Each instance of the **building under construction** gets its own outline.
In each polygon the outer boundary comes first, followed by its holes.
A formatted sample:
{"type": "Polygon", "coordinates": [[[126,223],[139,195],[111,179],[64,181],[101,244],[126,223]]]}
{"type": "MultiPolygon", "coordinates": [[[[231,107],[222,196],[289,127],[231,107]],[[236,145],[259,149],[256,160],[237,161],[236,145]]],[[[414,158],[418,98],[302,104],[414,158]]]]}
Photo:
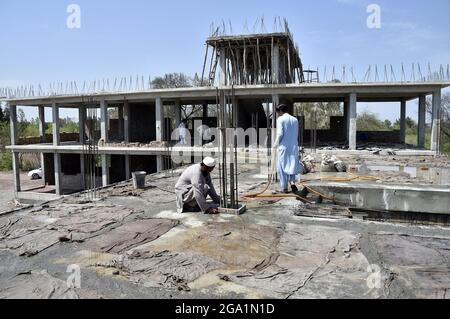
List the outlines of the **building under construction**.
{"type": "MultiPolygon", "coordinates": [[[[297,114],[301,124],[301,144],[306,146],[307,152],[314,150],[319,143],[330,145],[341,145],[342,152],[358,153],[358,143],[366,141],[405,144],[406,116],[406,102],[418,99],[418,148],[409,148],[405,145],[399,154],[410,155],[434,155],[439,154],[441,90],[450,85],[448,71],[426,76],[420,75],[407,80],[404,73],[396,79],[392,72],[388,72],[386,66],[384,80],[380,80],[378,70],[369,69],[363,82],[357,82],[352,70],[345,70],[338,76],[335,68],[328,82],[326,72],[321,82],[318,70],[304,70],[298,46],[293,41],[293,36],[287,27],[283,32],[231,36],[214,33],[206,40],[206,51],[202,70],[201,83],[198,87],[155,89],[145,85],[143,79],[116,79],[113,83],[86,85],[80,90],[71,82],[64,91],[63,85],[56,85],[47,93],[29,88],[22,88],[15,91],[2,90],[11,111],[11,144],[9,148],[13,153],[15,188],[18,198],[37,199],[96,188],[129,179],[133,171],[157,172],[174,167],[170,158],[171,148],[176,141],[171,140],[172,132],[183,118],[181,110],[187,106],[200,106],[203,112],[201,117],[188,119],[192,137],[195,131],[194,121],[199,120],[211,127],[222,129],[235,127],[267,130],[269,136],[275,127],[274,106],[283,102],[289,104],[311,102],[338,102],[343,104],[343,116],[331,116],[329,129],[305,128],[304,114],[297,114]],[[388,132],[357,132],[357,102],[397,102],[400,112],[400,131],[388,132]],[[44,177],[46,192],[22,189],[20,181],[19,153],[40,153],[44,177]],[[19,139],[17,132],[17,110],[19,106],[36,107],[39,111],[40,137],[33,139],[19,139]],[[78,109],[79,115],[79,134],[60,134],[60,112],[62,108],[78,109]],[[426,110],[426,98],[432,96],[432,133],[430,149],[425,149],[426,110]],[[52,108],[52,135],[46,135],[45,108],[52,108]]],[[[218,145],[217,154],[223,152],[233,140],[218,145]]],[[[263,148],[270,150],[272,139],[268,138],[263,148]]],[[[233,192],[227,184],[222,186],[233,192]]],[[[196,147],[194,152],[203,152],[196,147]]],[[[231,164],[222,162],[223,166],[231,164]]]]}
{"type": "Polygon", "coordinates": [[[287,27],[284,32],[231,36],[214,29],[207,41],[200,85],[196,87],[157,89],[145,84],[142,77],[90,83],[78,86],[74,83],[52,85],[47,93],[32,87],[1,91],[11,110],[12,146],[16,194],[21,205],[0,214],[0,299],[27,298],[58,299],[154,298],[159,299],[303,299],[307,298],[378,299],[448,298],[450,282],[449,218],[450,196],[450,157],[439,155],[441,90],[450,85],[450,70],[424,74],[417,64],[411,74],[403,69],[397,74],[388,65],[381,74],[376,66],[369,67],[360,83],[351,68],[329,68],[327,72],[303,68],[300,51],[287,27]],[[275,133],[274,107],[282,101],[290,104],[301,125],[299,142],[307,151],[302,160],[308,171],[297,184],[301,190],[294,194],[279,194],[273,177],[271,148],[275,133]],[[213,155],[220,163],[211,175],[217,190],[220,186],[221,204],[218,215],[191,213],[177,214],[175,186],[186,165],[206,155],[213,155]],[[396,102],[401,116],[401,129],[396,131],[361,132],[356,125],[358,102],[396,102]],[[21,187],[37,180],[21,184],[19,164],[21,155],[28,153],[39,153],[46,184],[32,190],[21,187]],[[18,138],[17,107],[36,107],[39,111],[40,137],[18,138]],[[418,147],[405,144],[406,102],[417,99],[418,121],[418,147]],[[67,108],[77,109],[79,114],[79,132],[72,134],[61,133],[60,111],[67,108]],[[307,101],[310,106],[341,106],[343,112],[331,114],[328,127],[318,126],[314,108],[300,112],[307,101]],[[194,138],[200,122],[214,129],[214,137],[206,144],[194,138]],[[257,142],[247,134],[240,142],[227,130],[256,128],[257,142]],[[183,119],[187,119],[189,131],[184,141],[174,130],[183,119]],[[132,174],[143,175],[140,171],[148,173],[140,188],[129,180],[132,174]],[[425,149],[425,131],[432,128],[431,148],[425,149]],[[45,118],[46,108],[52,108],[52,120],[45,118]],[[52,133],[45,135],[47,123],[52,123],[52,133]],[[431,128],[425,121],[432,108],[431,128]]]}

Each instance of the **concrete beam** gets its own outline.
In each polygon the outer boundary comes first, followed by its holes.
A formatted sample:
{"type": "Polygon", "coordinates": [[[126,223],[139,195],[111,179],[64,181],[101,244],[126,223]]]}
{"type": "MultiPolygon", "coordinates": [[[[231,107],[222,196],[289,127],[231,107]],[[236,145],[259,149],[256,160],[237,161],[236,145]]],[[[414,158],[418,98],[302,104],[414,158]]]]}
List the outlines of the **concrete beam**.
{"type": "Polygon", "coordinates": [[[425,148],[425,141],[426,121],[426,96],[422,94],[419,98],[419,102],[418,121],[418,147],[421,148],[425,148]]]}
{"type": "Polygon", "coordinates": [[[400,139],[401,143],[405,144],[406,142],[406,101],[404,100],[401,101],[400,114],[400,139]]]}
{"type": "Polygon", "coordinates": [[[109,185],[110,183],[109,164],[109,155],[103,154],[102,156],[101,154],[102,168],[102,186],[104,187],[109,185]]]}
{"type": "Polygon", "coordinates": [[[60,144],[60,124],[59,111],[59,107],[56,103],[52,103],[52,118],[53,116],[52,123],[53,143],[54,146],[59,146],[60,144]]]}
{"type": "Polygon", "coordinates": [[[357,140],[357,97],[356,93],[351,93],[349,96],[349,123],[348,130],[349,142],[349,146],[350,150],[356,150],[357,140]]]}
{"type": "Polygon", "coordinates": [[[123,114],[124,132],[124,141],[127,143],[131,142],[130,141],[130,106],[128,102],[129,101],[125,101],[123,107],[123,114]]]}
{"type": "Polygon", "coordinates": [[[109,139],[108,138],[108,114],[107,103],[105,100],[101,100],[103,101],[100,101],[101,124],[101,139],[106,143],[108,143],[109,139]]]}
{"type": "Polygon", "coordinates": [[[163,132],[164,132],[163,128],[164,124],[164,120],[163,103],[161,98],[156,98],[155,103],[155,119],[156,137],[156,141],[161,142],[163,139],[163,132]]]}
{"type": "Polygon", "coordinates": [[[59,153],[55,153],[54,156],[54,165],[55,185],[55,191],[57,196],[61,196],[62,194],[62,181],[61,162],[61,156],[59,153]]]}
{"type": "Polygon", "coordinates": [[[437,153],[438,154],[440,150],[440,135],[441,121],[440,117],[441,109],[441,90],[437,90],[433,92],[432,103],[432,123],[431,146],[431,151],[433,151],[437,153]]]}

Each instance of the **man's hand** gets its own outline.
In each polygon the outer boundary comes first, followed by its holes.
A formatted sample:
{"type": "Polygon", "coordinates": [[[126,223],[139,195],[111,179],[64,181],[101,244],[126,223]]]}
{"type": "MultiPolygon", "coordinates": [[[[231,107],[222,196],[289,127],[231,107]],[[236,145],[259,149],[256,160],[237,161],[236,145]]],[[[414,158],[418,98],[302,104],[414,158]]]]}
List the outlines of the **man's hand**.
{"type": "Polygon", "coordinates": [[[219,210],[216,208],[210,208],[204,213],[206,214],[210,214],[212,215],[219,214],[219,210]]]}

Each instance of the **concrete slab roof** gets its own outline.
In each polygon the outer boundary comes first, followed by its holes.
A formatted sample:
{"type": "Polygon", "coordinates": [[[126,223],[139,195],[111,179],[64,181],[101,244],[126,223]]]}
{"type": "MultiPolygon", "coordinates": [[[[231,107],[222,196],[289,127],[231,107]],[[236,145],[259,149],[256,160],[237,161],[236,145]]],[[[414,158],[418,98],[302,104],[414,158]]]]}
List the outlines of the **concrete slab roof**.
{"type": "MultiPolygon", "coordinates": [[[[249,98],[271,99],[272,95],[281,95],[299,102],[308,101],[342,101],[347,98],[350,93],[357,93],[359,102],[379,102],[409,100],[417,98],[421,95],[431,94],[436,90],[450,87],[450,81],[439,81],[437,82],[357,83],[316,83],[275,85],[229,86],[220,88],[227,90],[234,88],[235,96],[242,99],[249,98]]],[[[189,88],[157,89],[123,92],[108,92],[85,94],[59,95],[3,99],[8,103],[20,106],[50,106],[53,102],[65,107],[78,107],[84,103],[98,103],[103,100],[109,103],[120,103],[124,101],[137,102],[153,102],[157,97],[169,102],[177,100],[190,103],[201,102],[216,103],[217,87],[191,87],[189,88]]]]}

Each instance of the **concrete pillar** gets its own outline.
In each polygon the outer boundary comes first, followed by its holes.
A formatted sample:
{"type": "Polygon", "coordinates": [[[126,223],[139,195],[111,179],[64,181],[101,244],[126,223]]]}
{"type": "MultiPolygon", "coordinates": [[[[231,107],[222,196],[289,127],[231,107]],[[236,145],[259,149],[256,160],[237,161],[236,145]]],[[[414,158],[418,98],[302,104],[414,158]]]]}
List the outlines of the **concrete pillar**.
{"type": "Polygon", "coordinates": [[[181,108],[180,101],[178,100],[176,100],[174,104],[175,123],[175,127],[178,127],[181,122],[181,108]]]}
{"type": "Polygon", "coordinates": [[[17,109],[16,105],[9,105],[10,113],[10,129],[11,141],[11,145],[17,145],[18,139],[17,120],[17,109]]]}
{"type": "Polygon", "coordinates": [[[101,139],[106,143],[110,142],[109,141],[108,136],[108,121],[107,102],[103,100],[100,103],[101,123],[101,139]]]}
{"type": "Polygon", "coordinates": [[[80,157],[80,164],[81,180],[82,188],[84,191],[86,187],[86,183],[85,176],[86,178],[85,169],[85,158],[84,154],[81,154],[80,157]]]}
{"type": "Polygon", "coordinates": [[[350,117],[349,103],[348,99],[345,99],[344,102],[343,106],[344,108],[344,120],[345,126],[344,124],[345,130],[345,137],[348,142],[349,140],[349,135],[350,117]]]}
{"type": "Polygon", "coordinates": [[[130,118],[129,120],[130,113],[130,109],[128,101],[125,101],[123,107],[123,114],[124,132],[124,141],[127,143],[131,142],[130,141],[130,118]]]}
{"type": "Polygon", "coordinates": [[[164,165],[163,156],[159,155],[157,155],[157,172],[160,172],[164,170],[164,165]]]}
{"type": "Polygon", "coordinates": [[[276,108],[279,104],[280,103],[280,99],[278,95],[272,95],[272,121],[271,125],[272,129],[271,132],[271,144],[272,146],[275,144],[276,138],[276,120],[277,122],[276,108]]]}
{"type": "Polygon", "coordinates": [[[131,179],[130,164],[130,157],[129,155],[125,155],[125,178],[127,179],[131,179]]]}
{"type": "Polygon", "coordinates": [[[272,56],[272,84],[279,84],[280,82],[280,49],[278,44],[276,42],[273,47],[272,56]]]}
{"type": "Polygon", "coordinates": [[[401,101],[400,121],[400,142],[403,144],[407,143],[406,142],[406,101],[404,100],[401,101]]]}
{"type": "Polygon", "coordinates": [[[13,152],[12,155],[12,162],[14,178],[14,185],[15,197],[17,197],[19,191],[20,192],[21,191],[20,174],[19,154],[20,153],[13,152]]]}
{"type": "Polygon", "coordinates": [[[349,97],[349,129],[348,133],[349,137],[349,149],[352,150],[356,150],[357,140],[357,97],[356,93],[351,93],[349,97]]]}
{"type": "Polygon", "coordinates": [[[208,116],[208,104],[206,103],[205,102],[202,106],[202,115],[203,119],[206,119],[208,116]]]}
{"type": "Polygon", "coordinates": [[[109,165],[109,156],[105,154],[103,154],[102,156],[101,154],[102,168],[102,185],[103,187],[108,186],[110,182],[109,165]]]}
{"type": "Polygon", "coordinates": [[[432,122],[431,145],[431,151],[435,151],[438,155],[440,148],[440,132],[441,122],[440,118],[441,106],[441,89],[439,89],[433,92],[432,101],[432,122]]]}
{"type": "MultiPolygon", "coordinates": [[[[10,126],[11,144],[12,146],[17,145],[18,140],[17,125],[17,109],[16,105],[9,105],[10,113],[10,126]]],[[[14,183],[15,197],[17,197],[17,193],[21,191],[20,178],[19,153],[13,152],[12,155],[12,159],[14,179],[14,183]]]]}
{"type": "Polygon", "coordinates": [[[426,96],[422,94],[419,98],[418,127],[418,147],[421,148],[425,148],[425,141],[426,121],[426,96]]]}
{"type": "MultiPolygon", "coordinates": [[[[45,130],[46,132],[45,115],[45,107],[43,106],[39,106],[38,109],[38,118],[39,132],[41,144],[46,142],[46,135],[45,130]]],[[[40,166],[42,170],[43,185],[47,185],[46,175],[45,170],[46,170],[45,163],[44,155],[42,152],[40,155],[40,166]]]]}
{"type": "Polygon", "coordinates": [[[60,144],[60,125],[59,112],[59,108],[57,104],[56,103],[52,103],[52,118],[53,116],[52,123],[53,143],[54,146],[59,146],[60,144]]]}
{"type": "Polygon", "coordinates": [[[86,108],[82,106],[80,106],[79,111],[79,140],[80,144],[84,144],[86,139],[85,127],[86,117],[86,108]]]}
{"type": "Polygon", "coordinates": [[[224,87],[222,86],[227,86],[228,82],[227,80],[226,57],[224,52],[222,51],[224,50],[220,50],[219,52],[219,56],[220,74],[220,81],[219,86],[224,87]]]}
{"type": "Polygon", "coordinates": [[[54,153],[54,165],[55,185],[55,191],[57,196],[61,196],[62,194],[62,181],[61,162],[61,155],[58,153],[54,153]]]}
{"type": "Polygon", "coordinates": [[[122,140],[124,139],[124,115],[123,106],[119,106],[118,109],[118,131],[119,139],[122,140]]]}
{"type": "Polygon", "coordinates": [[[39,134],[41,143],[45,143],[46,140],[45,135],[46,126],[45,121],[45,107],[43,106],[39,106],[38,109],[38,116],[39,134]]]}
{"type": "Polygon", "coordinates": [[[156,130],[156,141],[160,142],[163,141],[163,134],[164,130],[163,129],[164,123],[164,119],[163,104],[162,99],[158,97],[155,101],[155,116],[156,126],[155,124],[156,130]]]}

